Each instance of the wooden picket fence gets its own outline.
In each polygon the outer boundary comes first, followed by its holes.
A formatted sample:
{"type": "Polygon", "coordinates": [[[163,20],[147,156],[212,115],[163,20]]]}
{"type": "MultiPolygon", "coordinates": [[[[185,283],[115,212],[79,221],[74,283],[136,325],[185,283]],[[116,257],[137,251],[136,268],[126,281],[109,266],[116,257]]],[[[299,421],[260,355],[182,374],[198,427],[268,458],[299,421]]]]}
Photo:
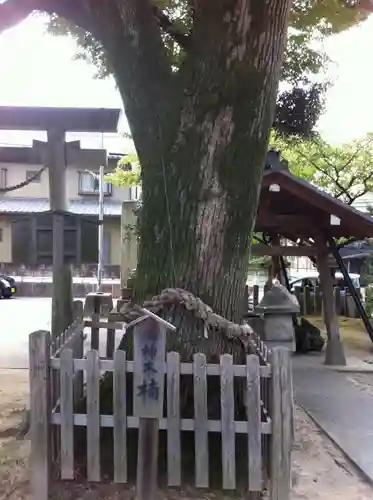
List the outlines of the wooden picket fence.
{"type": "MultiPolygon", "coordinates": [[[[230,354],[221,355],[220,364],[207,364],[205,354],[196,353],[190,363],[180,362],[180,354],[168,351],[161,370],[165,375],[165,388],[166,402],[163,416],[159,420],[159,429],[167,432],[167,481],[169,486],[181,486],[183,479],[181,434],[194,431],[195,451],[195,487],[209,488],[209,433],[218,433],[221,437],[222,489],[235,490],[238,483],[237,472],[236,435],[246,440],[247,454],[247,488],[250,498],[258,498],[262,489],[269,489],[272,500],[290,500],[291,451],[294,431],[292,381],[290,354],[286,349],[276,348],[271,353],[259,339],[253,337],[251,344],[253,354],[247,355],[246,365],[235,365],[230,354]],[[183,377],[192,377],[194,392],[194,418],[184,418],[180,409],[180,388],[183,377]],[[209,380],[220,378],[220,418],[209,419],[207,403],[209,380]],[[236,380],[245,381],[246,418],[240,420],[236,419],[234,385],[236,380]]],[[[101,446],[100,434],[106,428],[112,429],[114,447],[113,451],[114,483],[128,482],[128,458],[127,454],[128,432],[139,427],[139,418],[134,415],[126,396],[127,378],[136,372],[136,362],[128,360],[124,351],[114,349],[112,357],[100,357],[98,349],[92,349],[92,343],[97,346],[97,333],[107,335],[110,348],[114,345],[113,337],[122,324],[99,319],[84,320],[78,311],[76,322],[52,345],[49,331],[37,331],[30,334],[31,457],[33,500],[48,500],[52,465],[57,466],[61,480],[72,480],[76,479],[74,431],[78,428],[86,428],[86,445],[87,481],[98,482],[102,481],[101,446]],[[100,393],[102,376],[111,372],[113,377],[112,414],[101,414],[100,409],[100,393]],[[85,353],[83,346],[87,336],[91,343],[85,353]],[[80,404],[83,397],[86,401],[83,413],[80,404]],[[85,333],[91,328],[91,338],[85,333]]]]}
{"type": "MultiPolygon", "coordinates": [[[[296,287],[294,292],[299,302],[300,308],[300,314],[304,316],[311,315],[322,315],[323,307],[321,290],[319,287],[313,288],[307,286],[305,287],[296,287]]],[[[334,296],[336,311],[338,315],[350,318],[356,318],[360,317],[353,298],[347,288],[343,289],[339,287],[334,287],[334,296]]],[[[253,285],[255,286],[246,288],[252,288],[252,293],[245,292],[248,296],[249,309],[254,307],[258,304],[263,293],[258,285],[253,285]]],[[[357,293],[361,293],[359,289],[357,293]]]]}

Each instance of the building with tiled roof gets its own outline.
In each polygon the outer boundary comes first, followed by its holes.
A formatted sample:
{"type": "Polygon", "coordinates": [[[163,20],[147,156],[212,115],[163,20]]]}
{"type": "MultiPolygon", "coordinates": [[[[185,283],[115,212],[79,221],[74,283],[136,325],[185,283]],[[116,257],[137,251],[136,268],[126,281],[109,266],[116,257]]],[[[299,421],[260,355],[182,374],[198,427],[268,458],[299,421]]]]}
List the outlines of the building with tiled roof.
{"type": "MultiPolygon", "coordinates": [[[[20,184],[36,174],[43,166],[43,149],[38,141],[34,141],[32,147],[0,147],[0,262],[5,263],[11,262],[27,265],[50,264],[52,260],[52,220],[49,201],[49,173],[47,168],[29,184],[14,191],[3,191],[8,187],[20,184]]],[[[94,181],[94,177],[90,172],[97,173],[102,159],[103,150],[91,149],[82,149],[79,141],[67,143],[66,150],[68,210],[69,214],[65,216],[65,251],[66,259],[74,264],[97,263],[98,220],[99,208],[97,186],[94,181]]],[[[104,264],[119,265],[121,261],[121,226],[120,221],[122,210],[128,214],[128,219],[132,221],[137,199],[137,188],[116,188],[110,183],[105,183],[104,214],[104,264]]],[[[112,171],[123,154],[108,154],[107,172],[112,171]]],[[[128,265],[135,267],[135,262],[128,265]]]]}

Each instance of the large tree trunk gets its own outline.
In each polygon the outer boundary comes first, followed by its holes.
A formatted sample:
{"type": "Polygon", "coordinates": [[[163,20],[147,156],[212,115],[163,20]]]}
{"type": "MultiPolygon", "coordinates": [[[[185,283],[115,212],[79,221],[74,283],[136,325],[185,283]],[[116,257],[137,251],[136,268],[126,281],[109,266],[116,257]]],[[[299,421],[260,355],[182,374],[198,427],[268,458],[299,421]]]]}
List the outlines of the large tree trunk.
{"type": "Polygon", "coordinates": [[[177,74],[168,73],[160,41],[155,35],[156,27],[145,0],[140,0],[125,10],[126,25],[114,35],[112,30],[106,45],[111,58],[142,167],[143,204],[139,220],[140,242],[136,292],[140,298],[155,294],[166,287],[182,287],[199,296],[217,312],[233,321],[240,321],[249,257],[250,237],[254,224],[264,162],[273,115],[291,0],[204,0],[196,2],[194,26],[187,57],[177,74]]]}
{"type": "MultiPolygon", "coordinates": [[[[248,263],[250,235],[255,217],[263,166],[274,109],[289,1],[263,1],[254,9],[254,2],[241,1],[218,2],[210,0],[202,2],[195,28],[191,50],[193,54],[186,62],[175,82],[184,88],[177,117],[172,113],[164,118],[163,133],[171,139],[157,138],[164,143],[161,152],[150,152],[148,164],[143,164],[143,204],[140,223],[140,250],[138,277],[141,294],[154,293],[167,286],[181,286],[197,294],[221,314],[233,320],[239,320],[238,299],[243,296],[248,263]]],[[[179,107],[177,94],[173,105],[179,107]]],[[[128,79],[128,69],[124,77],[128,79]]]]}

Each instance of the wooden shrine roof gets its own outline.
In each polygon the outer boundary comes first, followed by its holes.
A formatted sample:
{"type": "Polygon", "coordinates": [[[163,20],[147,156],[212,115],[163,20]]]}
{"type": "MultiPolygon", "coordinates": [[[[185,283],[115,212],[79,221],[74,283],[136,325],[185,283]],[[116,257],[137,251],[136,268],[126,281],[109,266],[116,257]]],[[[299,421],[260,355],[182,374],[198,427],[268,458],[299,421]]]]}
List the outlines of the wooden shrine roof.
{"type": "Polygon", "coordinates": [[[267,158],[267,164],[263,176],[256,226],[256,231],[279,234],[286,238],[293,240],[314,238],[323,234],[327,237],[351,237],[358,238],[373,237],[373,218],[359,211],[319,189],[308,182],[292,174],[287,167],[286,162],[281,162],[277,151],[269,151],[267,158]]]}

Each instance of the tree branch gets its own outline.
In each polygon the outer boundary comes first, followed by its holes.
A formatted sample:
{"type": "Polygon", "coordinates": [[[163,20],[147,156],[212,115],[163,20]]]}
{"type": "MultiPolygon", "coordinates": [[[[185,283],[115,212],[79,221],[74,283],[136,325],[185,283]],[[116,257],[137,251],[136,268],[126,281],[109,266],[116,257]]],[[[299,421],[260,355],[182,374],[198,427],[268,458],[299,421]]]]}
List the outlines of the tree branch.
{"type": "Polygon", "coordinates": [[[155,152],[161,143],[159,137],[165,137],[166,133],[162,128],[170,123],[171,94],[173,93],[173,76],[171,67],[161,35],[161,26],[171,32],[185,45],[168,17],[159,11],[156,19],[151,0],[126,0],[122,2],[95,0],[8,0],[0,6],[0,32],[23,20],[34,11],[38,11],[61,16],[90,33],[103,44],[115,72],[118,86],[121,93],[130,125],[136,143],[145,145],[139,153],[143,164],[145,150],[155,152]]]}
{"type": "Polygon", "coordinates": [[[182,33],[162,10],[156,6],[153,6],[153,12],[156,19],[158,23],[162,30],[170,36],[179,46],[185,50],[189,49],[190,43],[190,34],[182,33]]]}
{"type": "Polygon", "coordinates": [[[359,147],[358,146],[355,152],[345,164],[344,163],[343,169],[347,168],[357,157],[360,152],[365,148],[369,146],[372,142],[373,141],[373,137],[367,140],[366,143],[362,143],[359,147]]]}
{"type": "Polygon", "coordinates": [[[371,191],[371,187],[367,183],[373,179],[373,172],[371,173],[361,180],[361,182],[363,186],[361,190],[353,196],[353,199],[351,203],[352,203],[358,199],[371,191]]]}
{"type": "Polygon", "coordinates": [[[339,184],[340,177],[340,173],[343,171],[343,167],[338,168],[334,163],[329,161],[328,156],[324,149],[322,144],[319,143],[321,142],[317,142],[317,146],[326,164],[334,170],[336,177],[334,180],[337,186],[345,192],[345,188],[339,184]]]}
{"type": "Polygon", "coordinates": [[[114,71],[117,84],[121,94],[134,141],[138,149],[139,160],[142,165],[146,165],[150,162],[154,163],[154,152],[158,151],[169,131],[171,116],[170,110],[174,105],[175,89],[173,85],[174,79],[170,62],[162,39],[160,26],[154,15],[152,0],[126,0],[122,2],[97,1],[94,15],[95,21],[100,27],[100,37],[114,71]],[[151,150],[153,158],[149,157],[151,150]]]}
{"type": "MultiPolygon", "coordinates": [[[[336,196],[337,198],[339,197],[343,194],[349,197],[349,195],[346,191],[344,187],[340,184],[338,172],[336,172],[336,178],[333,177],[327,170],[322,168],[309,157],[305,154],[299,149],[295,150],[306,160],[311,163],[314,168],[319,172],[320,172],[332,181],[339,190],[339,192],[336,196]]],[[[329,162],[327,162],[328,164],[334,168],[334,166],[329,164],[329,162]]],[[[325,157],[325,161],[327,161],[325,157]]]]}

